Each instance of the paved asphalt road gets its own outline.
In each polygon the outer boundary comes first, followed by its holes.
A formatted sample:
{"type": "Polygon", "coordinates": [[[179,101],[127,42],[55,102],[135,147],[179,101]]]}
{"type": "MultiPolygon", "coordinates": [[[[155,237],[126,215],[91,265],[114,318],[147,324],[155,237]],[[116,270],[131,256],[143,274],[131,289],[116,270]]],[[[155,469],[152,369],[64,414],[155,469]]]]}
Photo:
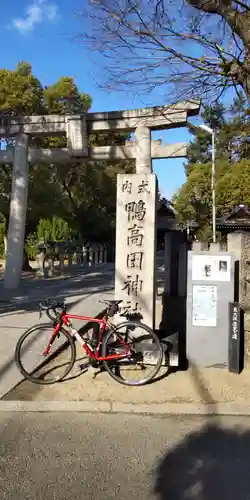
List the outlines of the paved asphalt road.
{"type": "Polygon", "coordinates": [[[250,417],[226,417],[220,420],[197,417],[166,417],[136,416],[69,413],[39,414],[16,413],[10,414],[2,412],[0,418],[0,500],[79,500],[83,499],[90,500],[145,500],[149,499],[174,500],[250,500],[250,417]]]}

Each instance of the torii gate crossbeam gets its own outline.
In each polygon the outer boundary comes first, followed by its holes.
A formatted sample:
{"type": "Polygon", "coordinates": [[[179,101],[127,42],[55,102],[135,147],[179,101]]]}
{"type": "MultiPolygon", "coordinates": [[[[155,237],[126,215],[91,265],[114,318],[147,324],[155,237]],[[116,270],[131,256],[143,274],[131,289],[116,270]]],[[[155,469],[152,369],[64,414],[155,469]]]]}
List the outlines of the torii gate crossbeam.
{"type": "Polygon", "coordinates": [[[149,174],[152,170],[152,158],[162,158],[185,157],[187,143],[179,143],[171,145],[162,145],[160,141],[151,141],[151,130],[166,129],[185,126],[189,117],[199,114],[200,103],[196,101],[177,103],[176,105],[102,113],[90,113],[83,115],[64,116],[58,115],[38,116],[4,117],[0,119],[0,137],[15,137],[15,145],[14,150],[0,151],[0,163],[12,164],[12,184],[7,247],[6,265],[4,279],[4,286],[8,289],[14,289],[18,287],[22,269],[27,203],[29,168],[29,164],[44,161],[48,163],[59,163],[89,160],[123,160],[136,158],[136,173],[149,174]],[[88,148],[88,136],[91,132],[112,131],[116,130],[135,131],[136,141],[128,143],[124,146],[111,146],[88,148]],[[35,149],[29,148],[29,136],[50,135],[67,135],[67,148],[53,150],[35,149]]]}

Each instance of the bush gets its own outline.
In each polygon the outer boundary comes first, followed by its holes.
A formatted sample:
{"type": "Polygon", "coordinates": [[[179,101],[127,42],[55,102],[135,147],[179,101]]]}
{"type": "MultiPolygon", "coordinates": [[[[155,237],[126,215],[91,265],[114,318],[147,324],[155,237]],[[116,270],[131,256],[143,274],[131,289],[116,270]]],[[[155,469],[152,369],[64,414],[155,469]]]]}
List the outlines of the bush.
{"type": "Polygon", "coordinates": [[[62,219],[54,216],[52,220],[46,219],[40,219],[37,229],[37,240],[39,241],[43,240],[44,241],[52,240],[57,242],[64,241],[71,235],[71,231],[69,227],[67,222],[62,219]]]}
{"type": "Polygon", "coordinates": [[[6,219],[4,215],[0,213],[0,256],[3,260],[5,257],[5,251],[4,238],[6,234],[6,219]]]}
{"type": "Polygon", "coordinates": [[[31,233],[27,235],[25,242],[25,249],[29,260],[34,261],[36,260],[37,248],[37,234],[35,233],[31,233]]]}
{"type": "Polygon", "coordinates": [[[73,231],[69,227],[67,222],[62,219],[54,216],[52,220],[48,219],[40,219],[38,224],[36,233],[31,233],[27,235],[25,242],[25,249],[27,253],[29,260],[36,260],[37,250],[37,246],[40,241],[46,242],[51,240],[57,242],[61,242],[67,240],[67,238],[73,235],[73,231]]]}

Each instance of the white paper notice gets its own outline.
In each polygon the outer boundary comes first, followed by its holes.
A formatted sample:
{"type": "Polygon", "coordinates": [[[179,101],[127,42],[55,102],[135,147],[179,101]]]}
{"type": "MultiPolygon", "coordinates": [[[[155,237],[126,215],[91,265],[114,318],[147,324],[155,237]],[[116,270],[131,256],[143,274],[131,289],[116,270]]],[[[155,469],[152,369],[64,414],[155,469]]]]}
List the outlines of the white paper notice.
{"type": "Polygon", "coordinates": [[[217,323],[217,287],[210,285],[193,285],[192,290],[192,326],[198,326],[215,327],[217,323]]]}
{"type": "Polygon", "coordinates": [[[201,280],[204,281],[230,281],[231,261],[231,256],[215,256],[207,254],[202,255],[192,255],[192,280],[195,281],[201,280]]]}

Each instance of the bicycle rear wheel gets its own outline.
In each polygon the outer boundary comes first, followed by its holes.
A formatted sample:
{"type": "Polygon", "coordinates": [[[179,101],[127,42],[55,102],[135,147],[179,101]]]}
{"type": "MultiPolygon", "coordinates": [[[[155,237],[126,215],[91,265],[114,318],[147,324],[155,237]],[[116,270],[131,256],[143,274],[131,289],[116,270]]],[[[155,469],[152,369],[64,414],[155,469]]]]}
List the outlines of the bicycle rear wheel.
{"type": "Polygon", "coordinates": [[[56,383],[64,378],[70,371],[75,363],[76,355],[76,349],[73,339],[65,329],[61,328],[59,334],[55,339],[51,347],[50,353],[46,356],[45,351],[48,345],[53,332],[53,328],[51,324],[38,324],[26,331],[20,338],[17,344],[15,352],[15,361],[22,375],[28,380],[34,383],[43,385],[56,383]]]}
{"type": "Polygon", "coordinates": [[[149,383],[158,373],[162,364],[163,356],[163,348],[158,337],[153,330],[146,325],[142,323],[134,321],[128,321],[119,324],[112,330],[108,332],[103,341],[103,356],[114,355],[120,354],[122,358],[108,360],[103,363],[110,376],[120,383],[131,386],[140,386],[149,383]]]}

